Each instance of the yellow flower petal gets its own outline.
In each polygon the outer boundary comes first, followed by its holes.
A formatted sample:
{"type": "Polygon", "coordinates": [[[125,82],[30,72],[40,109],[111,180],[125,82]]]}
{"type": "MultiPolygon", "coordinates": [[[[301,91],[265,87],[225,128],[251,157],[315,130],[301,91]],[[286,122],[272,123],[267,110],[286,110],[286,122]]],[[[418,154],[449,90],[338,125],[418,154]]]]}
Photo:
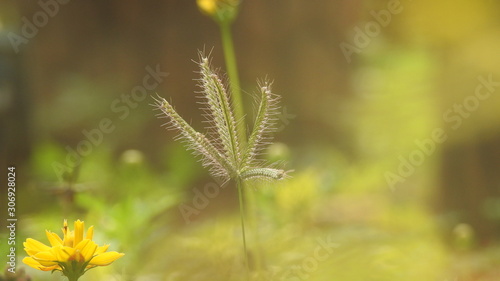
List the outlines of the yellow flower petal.
{"type": "Polygon", "coordinates": [[[75,253],[75,249],[71,247],[63,246],[57,246],[59,247],[54,247],[52,248],[52,252],[56,257],[58,262],[66,262],[69,260],[71,260],[75,253]]]}
{"type": "Polygon", "coordinates": [[[90,261],[89,265],[98,266],[104,266],[108,265],[119,258],[123,256],[125,254],[116,252],[112,251],[114,252],[108,252],[100,254],[96,256],[90,261]]]}
{"type": "Polygon", "coordinates": [[[69,247],[73,247],[73,243],[74,239],[73,231],[68,231],[66,236],[64,237],[63,241],[63,245],[69,247]]]}
{"type": "Polygon", "coordinates": [[[64,220],[63,233],[64,235],[63,240],[63,244],[64,246],[73,247],[74,245],[73,240],[74,242],[74,231],[69,230],[67,222],[67,220],[64,220]]]}
{"type": "Polygon", "coordinates": [[[47,230],[46,231],[46,235],[52,247],[62,245],[63,242],[61,238],[55,233],[51,232],[47,230]]]}
{"type": "Polygon", "coordinates": [[[93,236],[94,226],[91,226],[87,231],[86,238],[92,240],[93,238],[93,236]]]}
{"type": "Polygon", "coordinates": [[[74,254],[70,259],[70,261],[76,261],[76,262],[81,264],[85,262],[86,261],[84,256],[81,252],[80,250],[76,250],[74,254]]]}
{"type": "Polygon", "coordinates": [[[95,255],[100,254],[106,252],[109,247],[109,244],[105,245],[98,247],[96,251],[95,250],[95,255]]]}
{"type": "Polygon", "coordinates": [[[57,265],[52,266],[48,267],[42,265],[37,261],[34,259],[30,257],[25,257],[22,261],[29,266],[39,270],[48,271],[50,271],[59,268],[59,266],[57,265]]]}
{"type": "Polygon", "coordinates": [[[48,267],[58,265],[57,261],[58,261],[57,257],[50,251],[46,251],[48,252],[40,252],[35,255],[34,255],[31,257],[42,265],[48,267]]]}
{"type": "Polygon", "coordinates": [[[84,226],[84,222],[77,220],[74,224],[74,237],[73,244],[72,246],[74,247],[79,243],[81,242],[83,238],[84,226]]]}
{"type": "Polygon", "coordinates": [[[83,239],[76,247],[76,249],[79,250],[83,257],[85,261],[87,261],[91,260],[95,253],[98,247],[96,243],[88,239],[83,239]]]}
{"type": "Polygon", "coordinates": [[[67,221],[65,218],[63,225],[62,231],[65,239],[68,231],[68,226],[67,221]]]}
{"type": "Polygon", "coordinates": [[[74,248],[78,250],[82,250],[83,249],[91,242],[94,243],[90,240],[88,239],[84,239],[78,243],[74,248]]]}
{"type": "Polygon", "coordinates": [[[40,269],[42,267],[41,264],[32,258],[30,257],[26,257],[21,261],[24,263],[36,269],[40,269]]]}
{"type": "Polygon", "coordinates": [[[39,252],[48,251],[50,250],[50,247],[36,240],[29,238],[23,244],[28,255],[33,255],[39,252]]]}

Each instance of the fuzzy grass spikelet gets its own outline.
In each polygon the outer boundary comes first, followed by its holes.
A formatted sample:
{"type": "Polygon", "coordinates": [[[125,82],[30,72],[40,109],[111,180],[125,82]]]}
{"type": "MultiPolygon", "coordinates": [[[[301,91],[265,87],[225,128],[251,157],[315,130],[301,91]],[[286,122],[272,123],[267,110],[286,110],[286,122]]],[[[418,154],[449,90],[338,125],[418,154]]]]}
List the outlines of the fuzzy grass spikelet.
{"type": "Polygon", "coordinates": [[[236,122],[227,91],[224,85],[217,75],[210,67],[208,58],[202,56],[200,64],[200,72],[201,76],[199,85],[202,89],[202,94],[201,98],[206,99],[207,108],[205,109],[207,121],[216,132],[216,134],[219,138],[223,152],[228,162],[235,168],[233,172],[239,170],[241,161],[240,141],[238,139],[236,122]]]}
{"type": "Polygon", "coordinates": [[[231,166],[227,162],[216,147],[212,144],[204,134],[198,132],[187,123],[173,108],[166,100],[158,96],[157,98],[153,98],[155,102],[153,105],[162,112],[156,116],[160,118],[167,118],[170,120],[162,126],[168,126],[169,129],[177,130],[179,134],[176,139],[183,140],[189,150],[192,150],[195,155],[200,155],[202,159],[202,165],[209,168],[212,175],[216,177],[220,177],[226,179],[229,177],[229,170],[231,166]]]}
{"type": "Polygon", "coordinates": [[[278,104],[280,97],[271,91],[271,83],[267,82],[259,83],[260,96],[256,97],[258,108],[251,133],[248,140],[239,139],[242,134],[238,134],[238,123],[242,120],[236,120],[231,101],[231,97],[228,90],[215,71],[211,67],[209,58],[200,53],[199,72],[200,76],[198,85],[201,89],[200,94],[202,109],[208,125],[208,134],[198,132],[182,118],[166,100],[160,97],[154,98],[153,106],[161,112],[157,115],[161,118],[167,118],[168,122],[164,124],[170,129],[176,130],[179,134],[177,138],[184,141],[187,147],[195,154],[201,156],[203,166],[208,167],[212,175],[226,180],[232,179],[239,180],[245,180],[256,178],[279,180],[286,177],[286,171],[263,166],[262,161],[258,161],[257,157],[272,140],[272,133],[276,131],[276,122],[279,108],[278,104]]]}
{"type": "Polygon", "coordinates": [[[265,147],[267,145],[271,144],[272,139],[272,135],[276,130],[276,123],[279,112],[279,105],[278,105],[280,97],[277,95],[272,93],[271,88],[271,83],[266,81],[259,84],[260,91],[261,95],[257,101],[258,107],[257,115],[254,122],[253,130],[249,138],[247,149],[245,153],[243,162],[245,165],[244,170],[252,169],[251,168],[258,165],[256,158],[262,151],[265,147]]]}

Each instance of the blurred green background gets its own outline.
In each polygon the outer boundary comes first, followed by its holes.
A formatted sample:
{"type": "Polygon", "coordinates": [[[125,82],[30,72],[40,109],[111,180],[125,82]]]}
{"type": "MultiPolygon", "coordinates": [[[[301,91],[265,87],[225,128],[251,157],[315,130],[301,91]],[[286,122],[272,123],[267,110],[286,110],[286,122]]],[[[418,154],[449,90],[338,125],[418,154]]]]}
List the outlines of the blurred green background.
{"type": "MultiPolygon", "coordinates": [[[[253,225],[250,236],[250,254],[262,253],[262,280],[308,280],[383,281],[387,280],[478,281],[500,280],[500,27],[500,2],[488,0],[346,1],[244,0],[233,30],[242,87],[246,93],[256,92],[256,79],[267,77],[273,81],[274,92],[283,97],[279,131],[265,158],[287,162],[286,169],[294,169],[293,178],[273,184],[256,184],[246,194],[255,200],[250,209],[253,225]]],[[[172,101],[179,113],[199,129],[204,126],[196,97],[197,51],[211,50],[213,65],[225,70],[218,26],[198,11],[195,1],[52,1],[0,1],[0,146],[2,170],[9,165],[17,166],[17,269],[24,268],[22,243],[28,236],[46,243],[44,229],[58,232],[63,220],[81,219],[94,227],[97,244],[111,243],[110,248],[127,254],[110,266],[89,271],[82,280],[243,280],[242,248],[237,195],[233,183],[220,187],[174,137],[176,133],[164,130],[150,105],[153,93],[172,101]],[[132,96],[144,82],[144,77],[155,71],[168,72],[146,96],[132,96]],[[85,155],[77,169],[67,169],[73,151],[82,150],[85,155]],[[48,3],[56,3],[57,10],[46,10],[48,3]],[[186,206],[195,207],[195,212],[185,215],[186,206]]],[[[61,275],[25,269],[33,280],[62,280],[61,275]]],[[[2,226],[0,247],[3,259],[7,253],[6,228],[2,226]]],[[[248,113],[254,108],[250,94],[244,96],[248,113]]],[[[6,206],[6,187],[2,184],[1,206],[6,206]]],[[[2,223],[6,221],[7,210],[0,210],[2,223]]]]}

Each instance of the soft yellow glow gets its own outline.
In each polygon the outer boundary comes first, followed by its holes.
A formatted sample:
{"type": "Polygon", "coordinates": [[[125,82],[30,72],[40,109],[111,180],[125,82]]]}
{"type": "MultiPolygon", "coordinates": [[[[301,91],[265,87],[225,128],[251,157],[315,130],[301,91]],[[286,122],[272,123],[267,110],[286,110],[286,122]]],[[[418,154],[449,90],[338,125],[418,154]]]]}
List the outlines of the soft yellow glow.
{"type": "Polygon", "coordinates": [[[211,15],[215,14],[217,7],[217,2],[221,2],[217,0],[197,0],[197,4],[201,11],[202,11],[210,15],[211,15]]]}
{"type": "Polygon", "coordinates": [[[236,16],[240,2],[240,0],[197,0],[197,3],[199,10],[211,17],[216,21],[220,23],[223,22],[231,22],[236,16]]]}

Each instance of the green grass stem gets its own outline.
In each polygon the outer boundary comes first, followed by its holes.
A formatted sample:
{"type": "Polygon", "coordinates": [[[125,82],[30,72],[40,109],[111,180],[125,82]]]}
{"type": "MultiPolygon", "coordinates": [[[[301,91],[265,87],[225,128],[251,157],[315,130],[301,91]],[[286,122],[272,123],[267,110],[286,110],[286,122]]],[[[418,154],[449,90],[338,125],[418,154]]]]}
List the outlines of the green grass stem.
{"type": "Polygon", "coordinates": [[[227,22],[223,22],[219,24],[220,28],[222,42],[226,66],[227,73],[229,78],[229,82],[232,96],[232,101],[233,107],[235,111],[235,115],[237,122],[237,127],[239,140],[243,148],[245,148],[247,139],[246,134],[246,130],[245,115],[238,71],[233,41],[231,29],[231,23],[227,22]]]}

